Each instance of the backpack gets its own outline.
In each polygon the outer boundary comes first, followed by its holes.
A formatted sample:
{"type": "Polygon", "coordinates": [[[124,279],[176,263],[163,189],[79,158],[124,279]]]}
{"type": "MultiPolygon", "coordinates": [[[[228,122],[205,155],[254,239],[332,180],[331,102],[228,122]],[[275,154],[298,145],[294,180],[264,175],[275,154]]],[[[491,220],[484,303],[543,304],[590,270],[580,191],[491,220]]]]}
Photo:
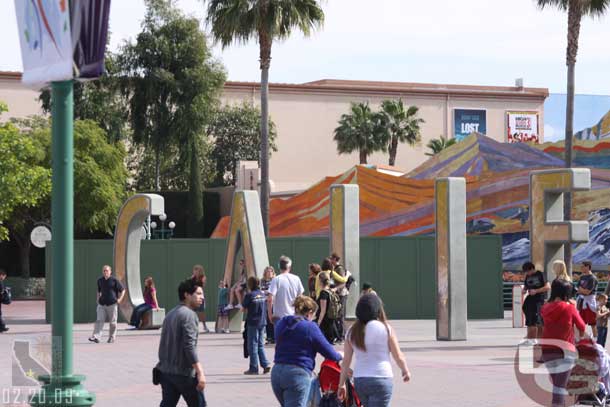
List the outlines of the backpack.
{"type": "Polygon", "coordinates": [[[11,304],[12,300],[12,298],[11,289],[8,287],[6,287],[1,294],[0,302],[5,305],[7,305],[11,304]]]}
{"type": "Polygon", "coordinates": [[[332,320],[340,319],[342,306],[340,298],[338,294],[329,290],[323,290],[329,294],[329,299],[328,303],[325,317],[332,320]]]}

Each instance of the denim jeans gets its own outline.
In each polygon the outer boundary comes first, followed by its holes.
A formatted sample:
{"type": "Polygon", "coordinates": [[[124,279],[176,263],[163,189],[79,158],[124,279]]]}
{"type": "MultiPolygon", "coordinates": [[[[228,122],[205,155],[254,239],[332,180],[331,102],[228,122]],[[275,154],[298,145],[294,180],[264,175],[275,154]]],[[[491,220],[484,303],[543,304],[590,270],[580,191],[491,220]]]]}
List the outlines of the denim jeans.
{"type": "Polygon", "coordinates": [[[544,366],[551,371],[550,376],[553,385],[552,402],[552,406],[565,406],[565,399],[568,393],[566,388],[569,380],[571,369],[575,363],[575,358],[571,356],[565,355],[559,350],[547,350],[543,349],[542,357],[545,363],[544,366]]]}
{"type": "Polygon", "coordinates": [[[250,365],[249,370],[258,372],[259,364],[264,368],[268,367],[269,363],[266,357],[264,346],[264,333],[265,329],[264,327],[258,328],[255,326],[247,326],[247,334],[248,350],[250,361],[250,365]]]}
{"type": "Polygon", "coordinates": [[[358,377],[354,379],[354,385],[357,393],[363,405],[367,407],[386,407],[390,406],[393,388],[393,378],[369,377],[358,377]]]}
{"type": "Polygon", "coordinates": [[[171,374],[167,374],[162,372],[160,378],[162,390],[162,399],[160,407],[176,407],[181,395],[189,407],[206,407],[206,402],[204,392],[196,389],[197,383],[196,378],[171,374]]]}
{"type": "Polygon", "coordinates": [[[306,407],[311,388],[312,374],[309,370],[295,365],[279,364],[275,364],[272,371],[271,377],[272,389],[277,399],[282,407],[306,407]]]}
{"type": "Polygon", "coordinates": [[[606,327],[598,327],[597,330],[598,330],[597,343],[603,347],[605,347],[606,340],[607,338],[608,328],[606,327]]]}

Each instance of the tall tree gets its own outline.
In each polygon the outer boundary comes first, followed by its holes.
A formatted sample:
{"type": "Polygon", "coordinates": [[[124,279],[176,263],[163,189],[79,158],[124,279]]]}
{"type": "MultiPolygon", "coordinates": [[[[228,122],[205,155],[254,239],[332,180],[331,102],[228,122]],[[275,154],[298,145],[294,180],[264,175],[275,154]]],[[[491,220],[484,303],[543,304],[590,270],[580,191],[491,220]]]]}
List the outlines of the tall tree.
{"type": "MultiPolygon", "coordinates": [[[[105,61],[106,73],[96,81],[75,81],[74,86],[74,120],[93,120],[105,131],[110,142],[115,142],[126,139],[128,134],[128,124],[129,111],[127,103],[121,92],[121,78],[119,78],[119,68],[117,64],[117,56],[110,52],[106,52],[105,61]]],[[[51,114],[51,90],[47,88],[42,90],[39,98],[42,104],[42,109],[46,114],[51,114]]]]}
{"type": "Polygon", "coordinates": [[[189,212],[191,224],[201,224],[203,210],[201,194],[195,195],[196,190],[201,191],[203,185],[195,185],[201,183],[200,146],[205,135],[205,128],[217,106],[226,77],[225,69],[212,57],[205,34],[201,31],[199,19],[184,16],[169,0],[146,0],[147,11],[142,27],[142,32],[138,35],[135,43],[128,43],[122,48],[120,60],[123,75],[127,80],[126,91],[129,99],[131,123],[135,141],[154,150],[155,174],[154,189],[161,190],[161,165],[163,156],[178,148],[179,160],[188,171],[190,197],[189,212]]]}
{"type": "Polygon", "coordinates": [[[406,109],[401,99],[398,100],[384,100],[381,105],[381,112],[385,117],[386,130],[388,134],[389,142],[388,148],[389,156],[389,165],[394,167],[396,159],[398,143],[408,143],[411,147],[421,140],[420,125],[426,122],[422,119],[417,117],[419,109],[417,106],[411,106],[406,109]]]}
{"type": "Polygon", "coordinates": [[[295,28],[307,35],[322,24],[324,19],[324,14],[318,0],[212,0],[204,0],[207,4],[207,21],[211,28],[212,35],[224,48],[235,42],[245,43],[252,39],[256,39],[259,44],[259,58],[261,74],[261,146],[260,162],[261,166],[261,208],[265,235],[268,236],[269,214],[269,152],[268,95],[269,71],[271,60],[271,52],[273,41],[288,38],[295,28]]]}
{"type": "MultiPolygon", "coordinates": [[[[214,145],[211,156],[216,166],[216,176],[215,185],[235,185],[236,177],[237,162],[241,160],[255,160],[260,162],[261,126],[261,113],[259,109],[251,104],[245,104],[232,106],[228,105],[218,110],[208,130],[208,136],[214,140],[214,145]]],[[[269,137],[270,153],[278,150],[275,143],[276,132],[274,123],[269,118],[269,137]]]]}
{"type": "Polygon", "coordinates": [[[426,146],[430,151],[424,155],[430,156],[434,156],[444,150],[457,143],[455,139],[447,139],[441,136],[440,138],[436,139],[432,139],[428,142],[426,146]]]}
{"type": "Polygon", "coordinates": [[[389,142],[386,130],[385,115],[371,111],[368,101],[364,103],[351,103],[350,113],[342,115],[339,121],[339,125],[334,131],[334,139],[337,144],[337,150],[339,154],[348,154],[358,151],[360,164],[367,164],[367,159],[370,154],[377,151],[385,151],[389,142]]]}
{"type": "MultiPolygon", "coordinates": [[[[568,13],[567,42],[566,56],[567,74],[567,95],[566,116],[565,139],[565,166],[571,169],[573,160],[573,138],[574,130],[573,126],[574,116],[575,76],[575,72],[579,43],[580,31],[582,18],[586,16],[590,16],[594,17],[601,16],[610,8],[610,0],[535,0],[540,8],[551,7],[555,7],[568,13]]],[[[565,197],[564,211],[566,220],[571,220],[572,204],[572,194],[568,192],[565,197]]],[[[570,274],[572,270],[572,250],[571,245],[565,245],[565,261],[570,274]]]]}
{"type": "MultiPolygon", "coordinates": [[[[77,120],[74,124],[74,181],[75,197],[74,216],[76,237],[93,232],[112,233],[118,211],[125,198],[126,172],[124,163],[125,153],[122,143],[109,142],[106,132],[94,122],[77,120]]],[[[36,182],[38,189],[30,194],[34,197],[38,197],[34,205],[26,203],[19,205],[5,224],[10,232],[10,238],[19,246],[21,275],[25,278],[29,276],[30,241],[29,234],[37,222],[50,223],[50,187],[51,149],[51,129],[48,120],[35,118],[15,121],[21,135],[23,146],[35,146],[34,160],[28,164],[31,170],[43,168],[48,174],[48,180],[39,180],[34,175],[29,182],[36,182]]],[[[21,170],[22,175],[29,173],[21,170]]]]}

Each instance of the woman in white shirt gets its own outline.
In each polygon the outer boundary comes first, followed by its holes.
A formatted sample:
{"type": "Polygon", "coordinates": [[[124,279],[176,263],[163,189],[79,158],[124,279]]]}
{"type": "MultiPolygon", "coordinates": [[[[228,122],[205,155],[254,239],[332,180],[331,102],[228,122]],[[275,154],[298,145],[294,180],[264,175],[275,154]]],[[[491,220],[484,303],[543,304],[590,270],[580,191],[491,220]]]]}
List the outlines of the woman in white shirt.
{"type": "Polygon", "coordinates": [[[391,354],[401,371],[401,375],[404,382],[409,381],[411,376],[405,359],[399,347],[398,340],[387,321],[381,300],[376,294],[365,294],[360,299],[356,308],[356,314],[357,320],[349,331],[346,338],[339,386],[339,398],[346,399],[346,389],[345,385],[353,356],[355,356],[355,364],[353,370],[354,385],[363,405],[367,407],[386,407],[390,405],[393,387],[393,376],[390,358],[391,354]]]}

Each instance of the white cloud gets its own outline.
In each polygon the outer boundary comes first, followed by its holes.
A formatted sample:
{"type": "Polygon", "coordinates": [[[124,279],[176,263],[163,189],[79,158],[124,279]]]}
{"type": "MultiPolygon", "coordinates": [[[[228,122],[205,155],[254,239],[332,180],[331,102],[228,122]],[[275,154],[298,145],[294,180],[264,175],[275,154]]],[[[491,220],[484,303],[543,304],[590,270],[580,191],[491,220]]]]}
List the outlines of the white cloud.
{"type": "Polygon", "coordinates": [[[544,128],[544,141],[547,142],[552,142],[560,140],[564,138],[560,131],[555,131],[555,129],[550,125],[545,123],[544,128]]]}
{"type": "MultiPolygon", "coordinates": [[[[526,86],[548,87],[553,92],[563,92],[565,88],[565,70],[566,16],[553,9],[540,11],[533,0],[515,0],[508,2],[481,0],[420,2],[399,0],[333,0],[323,2],[326,18],[324,28],[309,38],[296,35],[284,43],[273,44],[271,81],[298,83],[327,77],[369,80],[510,85],[518,77],[525,77],[526,86]]],[[[595,20],[587,19],[583,22],[577,70],[577,93],[610,94],[610,86],[605,67],[610,66],[610,55],[606,38],[610,38],[610,17],[595,20]]],[[[143,0],[112,1],[111,24],[113,50],[125,39],[137,36],[144,13],[143,0]]],[[[252,43],[245,46],[236,45],[224,50],[213,50],[226,65],[231,80],[259,80],[257,44],[252,43]]],[[[0,70],[21,70],[15,20],[13,16],[0,27],[2,37],[0,70]]],[[[203,17],[204,7],[202,0],[179,0],[178,4],[188,13],[203,17]]],[[[0,7],[3,15],[14,15],[13,1],[4,1],[0,7]]]]}

